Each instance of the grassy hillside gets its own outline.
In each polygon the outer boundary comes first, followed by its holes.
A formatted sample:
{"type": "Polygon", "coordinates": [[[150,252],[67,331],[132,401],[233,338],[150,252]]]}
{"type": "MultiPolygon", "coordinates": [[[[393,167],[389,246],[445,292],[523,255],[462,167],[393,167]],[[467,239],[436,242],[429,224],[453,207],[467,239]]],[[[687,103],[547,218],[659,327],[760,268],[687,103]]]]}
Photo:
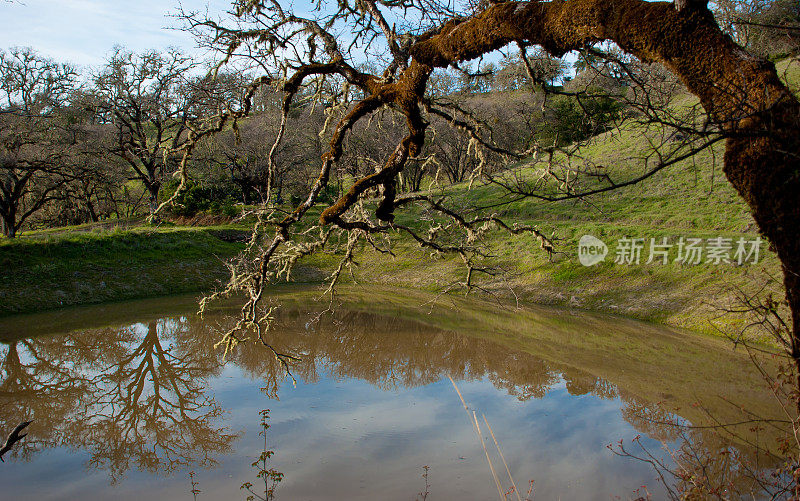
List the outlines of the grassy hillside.
{"type": "MultiPolygon", "coordinates": [[[[555,232],[558,253],[551,262],[532,237],[497,233],[489,241],[490,250],[497,258],[495,262],[509,271],[503,279],[494,279],[482,284],[508,296],[509,285],[525,300],[542,303],[568,305],[594,310],[607,311],[711,333],[735,332],[742,322],[740,317],[724,315],[722,310],[739,305],[735,298],[739,291],[753,293],[763,288],[781,295],[779,262],[764,242],[758,264],[702,264],[690,266],[672,262],[665,265],[618,265],[613,263],[615,242],[622,237],[646,238],[641,263],[647,260],[650,237],[660,241],[665,236],[674,244],[679,237],[708,239],[717,237],[754,239],[758,233],[747,208],[722,173],[723,143],[719,144],[666,169],[638,184],[580,200],[545,202],[528,199],[503,207],[499,214],[509,220],[536,225],[547,233],[555,232]],[[585,268],[578,261],[578,239],[587,234],[600,238],[610,247],[605,262],[585,268]]],[[[403,243],[396,250],[396,259],[362,256],[355,276],[363,281],[431,288],[439,287],[464,278],[458,259],[433,259],[410,243],[403,243]]],[[[640,172],[642,153],[649,147],[639,126],[628,125],[596,137],[581,153],[596,163],[612,167],[620,174],[640,172]]],[[[500,199],[501,190],[494,186],[472,187],[462,184],[451,189],[455,195],[477,205],[488,205],[500,199]]],[[[800,61],[779,63],[778,70],[795,89],[800,81],[800,61]]],[[[693,99],[688,96],[678,99],[678,105],[689,105],[693,99]]],[[[675,259],[677,250],[673,247],[670,259],[675,259]]],[[[413,217],[403,221],[413,225],[413,217]]]]}
{"type": "MultiPolygon", "coordinates": [[[[567,305],[622,314],[710,332],[716,329],[706,320],[718,314],[717,308],[729,306],[735,288],[751,291],[767,282],[770,275],[779,277],[779,263],[763,244],[760,262],[743,266],[702,264],[692,266],[671,262],[667,264],[646,264],[650,237],[659,241],[666,236],[673,244],[679,237],[708,239],[719,237],[752,239],[758,235],[746,208],[729,185],[706,164],[698,168],[687,161],[642,184],[591,200],[591,206],[577,200],[554,203],[518,202],[500,212],[507,220],[535,225],[548,234],[555,232],[557,254],[550,261],[531,235],[512,236],[497,232],[490,237],[488,244],[497,264],[506,269],[505,280],[492,279],[481,284],[507,295],[509,285],[525,300],[542,303],[567,305]],[[578,262],[578,241],[584,234],[601,238],[610,247],[605,262],[586,268],[578,262]],[[622,237],[645,238],[646,244],[640,265],[613,264],[616,241],[622,237]]],[[[396,251],[396,259],[362,257],[355,276],[362,281],[396,283],[418,287],[439,287],[464,278],[459,259],[436,259],[409,243],[402,243],[396,251]]],[[[495,187],[472,189],[467,196],[491,200],[497,195],[495,187]]],[[[624,132],[616,141],[620,150],[635,148],[636,135],[624,132]]],[[[599,156],[605,144],[597,147],[599,156]]],[[[673,247],[670,257],[674,259],[676,251],[673,247]]],[[[778,291],[778,283],[771,286],[778,291]]]]}
{"type": "MultiPolygon", "coordinates": [[[[481,285],[509,297],[511,288],[524,300],[611,312],[707,332],[736,328],[741,318],[719,318],[721,308],[729,307],[737,290],[753,292],[780,274],[777,259],[763,245],[760,263],[741,266],[703,264],[692,266],[677,264],[645,265],[650,238],[733,238],[756,238],[756,229],[749,212],[721,173],[723,146],[719,144],[632,186],[589,198],[552,203],[526,199],[504,207],[499,214],[511,222],[534,224],[549,234],[554,231],[558,253],[550,260],[529,235],[492,234],[487,244],[494,263],[507,270],[502,278],[484,279],[481,285]],[[587,233],[603,240],[611,251],[603,263],[586,268],[578,262],[577,247],[579,238],[587,233]],[[625,236],[646,238],[642,264],[626,266],[613,263],[616,240],[625,236]]],[[[242,227],[176,228],[135,228],[122,231],[64,231],[27,234],[15,241],[0,241],[0,314],[155,295],[208,290],[228,275],[221,261],[236,254],[242,244],[226,241],[242,227]]],[[[357,281],[439,289],[465,277],[459,258],[432,256],[411,241],[400,238],[395,245],[396,258],[363,250],[354,274],[357,281]]],[[[620,173],[634,173],[642,167],[638,158],[647,147],[640,128],[632,124],[594,138],[581,154],[620,173]]],[[[495,203],[501,194],[494,186],[472,187],[462,184],[447,189],[454,198],[479,204],[495,203]]],[[[294,278],[304,281],[322,279],[338,257],[323,253],[306,260],[294,278]]],[[[800,80],[800,62],[779,64],[779,70],[792,85],[800,80]]],[[[405,224],[419,224],[419,213],[397,216],[405,224]]],[[[780,283],[772,282],[767,289],[780,293],[780,283]]],[[[692,102],[688,96],[677,101],[680,107],[692,102]]]]}

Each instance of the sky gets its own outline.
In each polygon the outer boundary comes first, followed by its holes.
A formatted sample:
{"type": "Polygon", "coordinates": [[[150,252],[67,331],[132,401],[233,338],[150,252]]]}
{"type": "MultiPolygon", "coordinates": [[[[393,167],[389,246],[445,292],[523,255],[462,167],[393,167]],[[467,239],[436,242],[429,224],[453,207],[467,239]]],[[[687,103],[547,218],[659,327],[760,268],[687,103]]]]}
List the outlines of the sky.
{"type": "MultiPolygon", "coordinates": [[[[181,23],[169,15],[176,13],[179,0],[44,0],[0,0],[0,22],[4,28],[0,32],[0,50],[12,47],[31,47],[43,56],[85,67],[94,67],[102,64],[110,54],[114,45],[121,45],[137,52],[174,46],[193,53],[200,54],[189,34],[175,29],[181,23]]],[[[219,15],[230,7],[230,0],[181,0],[184,9],[204,11],[208,7],[210,14],[219,15]]]]}
{"type": "MultiPolygon", "coordinates": [[[[205,59],[209,54],[204,50],[198,49],[191,35],[178,29],[182,23],[173,17],[181,4],[185,11],[208,12],[213,19],[222,16],[231,8],[231,0],[0,0],[0,50],[6,50],[12,47],[31,47],[42,56],[77,66],[79,70],[95,70],[106,62],[116,44],[135,52],[176,47],[200,59],[205,59]]],[[[307,0],[295,0],[292,4],[302,13],[307,0]]],[[[498,53],[484,57],[484,61],[498,61],[500,57],[498,53]]]]}

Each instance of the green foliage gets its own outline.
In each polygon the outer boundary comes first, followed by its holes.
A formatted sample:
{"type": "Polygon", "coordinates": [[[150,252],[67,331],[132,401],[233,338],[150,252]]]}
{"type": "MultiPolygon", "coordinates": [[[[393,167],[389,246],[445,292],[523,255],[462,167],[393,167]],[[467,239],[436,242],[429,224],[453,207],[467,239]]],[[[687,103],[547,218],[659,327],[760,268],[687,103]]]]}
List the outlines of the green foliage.
{"type": "Polygon", "coordinates": [[[0,239],[0,315],[68,306],[209,290],[228,278],[228,272],[222,261],[237,254],[245,245],[216,237],[213,229],[169,227],[142,228],[132,230],[48,232],[21,236],[16,239],[0,239]]]}
{"type": "MultiPolygon", "coordinates": [[[[232,218],[238,214],[235,204],[242,199],[241,189],[231,183],[220,183],[212,185],[204,185],[190,182],[188,188],[178,195],[171,210],[175,215],[189,217],[202,213],[220,214],[232,218]]],[[[176,179],[166,184],[163,190],[166,196],[161,197],[166,198],[176,191],[179,183],[176,179]]]]}
{"type": "Polygon", "coordinates": [[[578,97],[574,96],[560,95],[551,98],[546,111],[545,119],[537,123],[536,130],[538,139],[546,144],[567,145],[587,138],[591,136],[605,131],[613,121],[619,118],[622,107],[620,103],[611,97],[602,89],[591,88],[587,90],[587,96],[578,97]]]}
{"type": "MultiPolygon", "coordinates": [[[[321,190],[316,200],[320,204],[331,204],[337,200],[339,196],[339,187],[333,184],[329,184],[321,190]]],[[[292,206],[296,206],[306,199],[307,193],[303,192],[302,194],[298,194],[292,193],[289,198],[290,203],[292,206]]]]}

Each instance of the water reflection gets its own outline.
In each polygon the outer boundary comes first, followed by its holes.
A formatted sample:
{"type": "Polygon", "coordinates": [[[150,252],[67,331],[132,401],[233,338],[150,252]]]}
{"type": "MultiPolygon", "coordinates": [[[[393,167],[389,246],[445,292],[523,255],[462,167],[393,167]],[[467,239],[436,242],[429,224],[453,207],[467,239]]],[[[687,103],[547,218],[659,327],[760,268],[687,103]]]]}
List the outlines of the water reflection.
{"type": "MultiPolygon", "coordinates": [[[[304,383],[359,380],[386,391],[423,387],[450,376],[463,383],[489,381],[493,387],[521,402],[543,399],[561,388],[576,399],[559,412],[583,413],[588,398],[620,404],[620,417],[653,440],[673,442],[680,437],[680,429],[670,424],[677,414],[698,424],[706,413],[725,423],[740,420],[741,413],[736,404],[746,404],[749,410],[770,417],[777,412],[776,406],[760,396],[758,376],[747,371],[744,360],[706,342],[688,342],[670,333],[618,319],[531,310],[502,310],[476,303],[460,303],[434,309],[391,306],[396,300],[375,294],[378,300],[365,302],[362,295],[347,301],[332,314],[319,316],[305,294],[281,298],[285,308],[278,311],[270,339],[276,350],[301,357],[291,370],[304,383]],[[698,399],[706,404],[702,409],[691,405],[698,399]]],[[[226,310],[219,310],[202,318],[189,314],[184,299],[175,304],[153,304],[153,311],[121,327],[92,327],[55,335],[25,337],[48,319],[34,316],[0,319],[2,370],[0,374],[0,429],[9,430],[22,420],[34,419],[26,444],[5,457],[36,463],[37,454],[59,447],[85,451],[87,465],[107,472],[114,482],[132,469],[161,473],[207,466],[235,451],[240,430],[227,423],[224,410],[209,387],[222,378],[225,367],[236,367],[271,395],[282,395],[288,390],[283,367],[266,348],[255,343],[240,344],[225,365],[220,351],[213,349],[219,332],[231,324],[226,310]]],[[[746,443],[773,444],[777,431],[733,442],[710,429],[688,431],[687,439],[710,456],[729,449],[734,442],[741,457],[766,468],[774,464],[746,443]]],[[[86,308],[75,313],[87,324],[115,324],[116,319],[86,308]]],[[[724,479],[744,487],[750,479],[742,473],[741,478],[724,479]]],[[[600,446],[622,438],[611,433],[600,446]]],[[[552,433],[565,436],[577,431],[554,429],[552,433]]],[[[456,400],[454,392],[438,397],[456,400]]]]}
{"type": "Polygon", "coordinates": [[[37,339],[12,341],[2,347],[2,378],[0,382],[0,426],[4,430],[10,430],[23,420],[34,420],[37,425],[31,426],[27,439],[17,445],[10,456],[29,459],[33,453],[43,447],[57,445],[62,441],[61,436],[77,436],[81,430],[81,422],[74,417],[80,413],[82,403],[92,391],[92,379],[87,373],[92,360],[91,353],[97,345],[91,342],[88,346],[83,343],[83,336],[76,337],[68,336],[60,339],[37,339]],[[62,430],[58,433],[40,431],[40,430],[62,430]]]}
{"type": "MultiPolygon", "coordinates": [[[[685,388],[688,398],[696,398],[695,386],[716,394],[715,401],[702,404],[693,399],[691,408],[707,415],[705,421],[695,413],[691,414],[698,425],[733,423],[745,417],[749,427],[709,428],[684,428],[691,424],[664,401],[650,401],[623,387],[583,370],[564,364],[546,360],[525,351],[512,351],[505,345],[494,340],[439,330],[412,320],[381,316],[362,311],[345,311],[323,317],[309,325],[310,314],[299,311],[290,311],[278,316],[275,322],[276,330],[270,341],[279,352],[301,355],[303,362],[296,366],[297,373],[305,382],[315,382],[321,366],[336,378],[358,378],[384,389],[428,385],[449,376],[466,381],[486,379],[496,388],[523,401],[542,398],[563,382],[567,394],[575,396],[589,395],[602,400],[621,400],[620,416],[641,433],[654,440],[672,445],[674,457],[681,457],[684,468],[695,468],[699,471],[685,472],[687,485],[677,486],[677,490],[689,488],[699,473],[712,477],[709,484],[723,486],[727,493],[760,491],[758,485],[781,460],[775,449],[777,437],[786,436],[783,427],[754,428],[749,412],[766,412],[764,408],[754,409],[751,402],[736,399],[727,376],[737,361],[714,357],[707,361],[717,378],[697,380],[694,386],[685,388]],[[732,447],[731,440],[736,439],[736,448],[732,447]],[[735,406],[744,405],[747,412],[735,406]]],[[[264,366],[264,351],[252,347],[239,351],[235,361],[253,376],[272,384],[281,378],[274,376],[282,370],[276,361],[264,366]]],[[[649,453],[662,457],[663,451],[651,445],[649,453]]],[[[776,402],[770,410],[775,417],[779,410],[776,402]]],[[[739,390],[752,381],[742,378],[739,390]]],[[[740,374],[747,373],[750,367],[737,368],[740,374]]],[[[622,437],[608,437],[609,444],[622,437]]],[[[670,457],[664,457],[665,464],[671,464],[670,457]]],[[[684,479],[671,478],[677,484],[684,479]]]]}
{"type": "MultiPolygon", "coordinates": [[[[548,389],[559,381],[559,371],[535,356],[519,352],[515,353],[494,342],[440,330],[418,322],[357,311],[340,311],[333,315],[326,315],[311,323],[312,315],[298,311],[278,313],[270,341],[277,351],[297,355],[301,360],[292,365],[292,371],[306,382],[315,382],[318,378],[317,372],[322,367],[335,378],[357,378],[385,390],[426,385],[440,380],[448,375],[462,380],[475,380],[487,377],[498,387],[522,400],[544,395],[548,389]]],[[[252,376],[265,381],[270,387],[283,379],[280,364],[254,343],[237,351],[232,359],[252,376]]]]}
{"type": "Polygon", "coordinates": [[[89,465],[107,470],[114,481],[132,466],[148,471],[172,471],[178,467],[193,464],[207,465],[213,463],[215,456],[229,450],[235,437],[221,423],[222,408],[204,391],[207,379],[218,374],[222,364],[218,354],[199,343],[184,318],[152,320],[144,324],[12,341],[4,346],[0,400],[0,426],[7,430],[22,419],[33,419],[29,440],[15,454],[29,461],[34,452],[43,448],[65,446],[90,451],[89,465]]]}
{"type": "Polygon", "coordinates": [[[86,435],[93,450],[91,465],[109,469],[113,474],[125,472],[133,461],[137,467],[150,471],[170,471],[179,466],[195,463],[207,466],[220,453],[228,451],[235,436],[216,424],[223,412],[213,398],[205,393],[205,385],[209,377],[218,375],[221,365],[218,354],[197,342],[185,318],[149,321],[145,327],[138,325],[111,333],[110,338],[122,334],[122,342],[116,344],[106,358],[109,364],[99,372],[93,406],[97,411],[87,419],[86,435]]]}

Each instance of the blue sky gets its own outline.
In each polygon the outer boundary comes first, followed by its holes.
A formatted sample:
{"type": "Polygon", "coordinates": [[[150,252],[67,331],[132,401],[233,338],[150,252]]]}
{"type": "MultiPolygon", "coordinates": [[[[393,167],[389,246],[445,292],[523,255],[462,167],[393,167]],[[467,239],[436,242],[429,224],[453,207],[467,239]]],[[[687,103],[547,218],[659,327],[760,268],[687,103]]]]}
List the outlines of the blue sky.
{"type": "MultiPolygon", "coordinates": [[[[179,26],[178,21],[168,16],[175,13],[178,6],[178,0],[78,0],[0,0],[0,18],[4,29],[0,31],[0,50],[15,46],[31,47],[41,54],[58,60],[84,66],[93,66],[102,64],[114,45],[122,45],[136,51],[174,46],[190,51],[194,50],[194,42],[187,33],[169,28],[179,26]]],[[[205,10],[207,5],[211,14],[222,14],[230,5],[230,0],[181,0],[185,10],[205,10]]]]}
{"type": "MultiPolygon", "coordinates": [[[[220,17],[230,8],[232,0],[105,0],[0,0],[0,20],[4,28],[0,32],[0,51],[13,47],[31,47],[44,56],[63,62],[68,62],[86,69],[99,67],[104,63],[115,45],[121,45],[136,52],[173,46],[202,58],[208,54],[204,51],[196,48],[195,42],[189,34],[175,28],[181,27],[180,21],[171,16],[177,13],[179,4],[187,11],[208,11],[212,17],[220,17]]],[[[302,13],[308,0],[298,0],[290,3],[302,13]]],[[[500,58],[495,55],[484,59],[490,61],[500,58]]]]}

